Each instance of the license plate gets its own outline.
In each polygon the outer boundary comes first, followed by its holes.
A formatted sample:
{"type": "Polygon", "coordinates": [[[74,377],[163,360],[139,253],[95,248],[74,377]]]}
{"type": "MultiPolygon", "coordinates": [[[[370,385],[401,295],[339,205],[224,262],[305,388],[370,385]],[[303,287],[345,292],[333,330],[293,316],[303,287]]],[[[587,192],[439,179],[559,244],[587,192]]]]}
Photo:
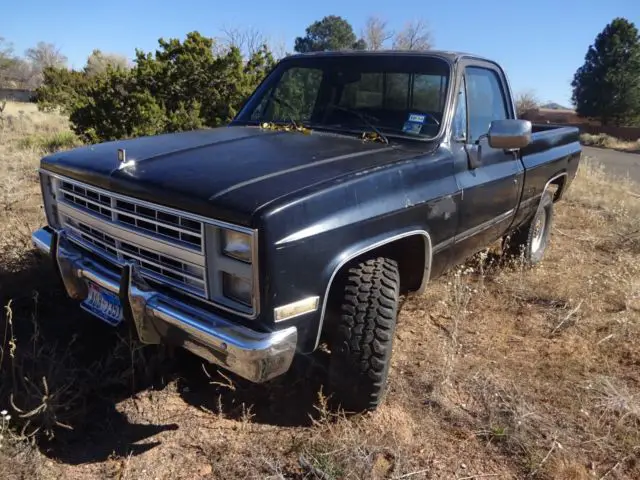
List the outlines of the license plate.
{"type": "Polygon", "coordinates": [[[109,324],[116,327],[123,319],[122,306],[118,295],[112,293],[104,289],[93,283],[88,282],[88,297],[82,302],[81,307],[92,314],[109,324]]]}

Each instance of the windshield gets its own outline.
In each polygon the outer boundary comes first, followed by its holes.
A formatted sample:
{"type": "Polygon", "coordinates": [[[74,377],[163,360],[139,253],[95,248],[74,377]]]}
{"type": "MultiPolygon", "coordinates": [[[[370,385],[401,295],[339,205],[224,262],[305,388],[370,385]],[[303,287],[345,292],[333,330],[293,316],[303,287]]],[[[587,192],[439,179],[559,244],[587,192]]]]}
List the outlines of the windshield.
{"type": "Polygon", "coordinates": [[[283,61],[270,75],[252,97],[236,118],[233,123],[260,124],[265,122],[301,124],[310,128],[364,132],[379,132],[389,136],[423,139],[434,138],[439,132],[446,102],[450,68],[447,62],[435,57],[412,55],[385,55],[301,57],[283,61]]]}

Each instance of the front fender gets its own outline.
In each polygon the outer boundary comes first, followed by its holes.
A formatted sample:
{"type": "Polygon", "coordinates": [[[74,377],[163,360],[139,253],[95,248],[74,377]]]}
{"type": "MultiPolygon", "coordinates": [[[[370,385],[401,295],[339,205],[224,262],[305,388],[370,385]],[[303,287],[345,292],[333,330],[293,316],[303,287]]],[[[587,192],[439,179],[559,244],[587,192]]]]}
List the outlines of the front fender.
{"type": "MultiPolygon", "coordinates": [[[[422,275],[412,270],[409,285],[414,290],[427,281],[431,271],[432,252],[455,235],[460,193],[454,176],[452,159],[448,150],[444,150],[438,154],[412,159],[337,181],[329,186],[274,206],[262,216],[261,243],[263,254],[261,261],[265,277],[263,283],[263,314],[261,321],[269,328],[285,328],[292,324],[298,328],[301,351],[308,352],[317,347],[327,311],[329,293],[340,270],[352,260],[394,242],[402,241],[412,236],[420,236],[425,251],[422,275]],[[303,300],[317,298],[318,309],[276,322],[273,309],[289,311],[289,307],[303,300]]],[[[420,248],[412,242],[408,242],[412,248],[420,248]]]]}

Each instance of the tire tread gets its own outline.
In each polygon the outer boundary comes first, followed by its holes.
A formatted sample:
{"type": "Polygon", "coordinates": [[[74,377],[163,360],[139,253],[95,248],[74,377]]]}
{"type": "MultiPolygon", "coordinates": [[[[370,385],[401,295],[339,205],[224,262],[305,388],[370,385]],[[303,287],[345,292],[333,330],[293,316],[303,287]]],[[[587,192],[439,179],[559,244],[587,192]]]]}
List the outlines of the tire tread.
{"type": "Polygon", "coordinates": [[[377,408],[383,397],[388,373],[398,310],[399,288],[399,275],[397,262],[386,258],[378,258],[368,260],[349,269],[341,309],[341,314],[333,344],[329,377],[331,391],[344,408],[356,410],[368,410],[377,408]]]}

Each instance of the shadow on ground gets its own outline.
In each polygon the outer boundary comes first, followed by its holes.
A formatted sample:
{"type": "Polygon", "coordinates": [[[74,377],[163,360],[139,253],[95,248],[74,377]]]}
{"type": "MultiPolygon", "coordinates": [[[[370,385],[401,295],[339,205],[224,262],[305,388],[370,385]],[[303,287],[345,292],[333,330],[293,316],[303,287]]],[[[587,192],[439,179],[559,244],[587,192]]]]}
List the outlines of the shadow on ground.
{"type": "Polygon", "coordinates": [[[287,375],[262,385],[257,385],[234,376],[220,374],[215,367],[184,351],[157,346],[143,346],[136,341],[134,331],[128,325],[115,329],[87,314],[65,296],[60,283],[47,259],[29,256],[16,268],[0,270],[0,297],[3,307],[0,360],[0,409],[11,409],[15,427],[34,439],[42,453],[59,461],[71,464],[100,462],[114,456],[138,455],[159,445],[158,434],[168,430],[178,430],[180,426],[174,423],[148,424],[134,423],[116,407],[122,400],[139,398],[142,391],[167,389],[172,383],[186,403],[216,413],[222,412],[226,418],[278,425],[308,425],[326,367],[326,357],[319,355],[298,358],[287,375]]]}
{"type": "Polygon", "coordinates": [[[185,352],[181,370],[184,376],[178,382],[178,389],[183,399],[190,404],[224,416],[231,419],[242,420],[250,416],[252,422],[280,426],[310,426],[318,399],[318,395],[324,388],[323,381],[326,377],[328,354],[317,352],[312,355],[296,357],[289,371],[284,375],[263,384],[255,384],[231,374],[219,371],[212,365],[204,364],[194,356],[185,352]]]}

